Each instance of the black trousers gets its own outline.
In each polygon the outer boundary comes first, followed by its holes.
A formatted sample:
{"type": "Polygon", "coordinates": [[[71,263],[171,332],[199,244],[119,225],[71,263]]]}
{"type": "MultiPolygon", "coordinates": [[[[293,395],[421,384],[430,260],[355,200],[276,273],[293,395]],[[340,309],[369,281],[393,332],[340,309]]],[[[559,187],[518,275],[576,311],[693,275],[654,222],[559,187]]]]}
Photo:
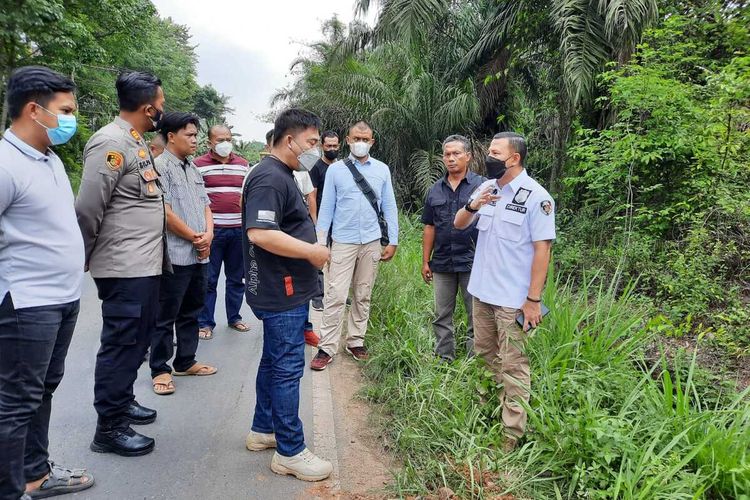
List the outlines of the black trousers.
{"type": "Polygon", "coordinates": [[[118,419],[134,400],[133,387],[137,372],[150,343],[154,331],[158,309],[160,276],[131,278],[95,278],[99,297],[102,301],[102,312],[103,322],[100,347],[97,357],[95,370],[94,403],[100,422],[118,419]]]}
{"type": "Polygon", "coordinates": [[[177,350],[173,364],[175,371],[186,371],[196,363],[196,354],[199,342],[198,329],[198,318],[204,306],[207,286],[207,264],[197,264],[185,266],[173,265],[174,273],[162,275],[159,297],[159,311],[155,333],[151,342],[150,366],[153,378],[160,374],[173,372],[169,362],[174,354],[173,335],[177,337],[177,350]]]}
{"type": "Polygon", "coordinates": [[[65,304],[15,309],[9,292],[0,303],[0,500],[16,500],[23,495],[26,483],[40,479],[49,472],[48,437],[52,396],[63,377],[65,360],[75,326],[79,310],[79,300],[65,304]]]}

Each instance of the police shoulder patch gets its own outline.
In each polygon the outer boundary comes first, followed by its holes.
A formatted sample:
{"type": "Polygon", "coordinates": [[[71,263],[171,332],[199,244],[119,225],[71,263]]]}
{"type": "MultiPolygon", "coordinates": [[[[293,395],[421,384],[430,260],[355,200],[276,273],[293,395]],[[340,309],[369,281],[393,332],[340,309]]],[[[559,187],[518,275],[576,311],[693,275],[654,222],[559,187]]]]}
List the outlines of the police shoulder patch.
{"type": "Polygon", "coordinates": [[[540,205],[542,211],[545,215],[549,215],[552,213],[553,209],[552,204],[550,200],[543,200],[540,205]]]}
{"type": "Polygon", "coordinates": [[[116,171],[120,169],[124,163],[124,158],[122,154],[118,152],[114,151],[107,151],[105,158],[105,162],[108,168],[113,171],[116,171]]]}

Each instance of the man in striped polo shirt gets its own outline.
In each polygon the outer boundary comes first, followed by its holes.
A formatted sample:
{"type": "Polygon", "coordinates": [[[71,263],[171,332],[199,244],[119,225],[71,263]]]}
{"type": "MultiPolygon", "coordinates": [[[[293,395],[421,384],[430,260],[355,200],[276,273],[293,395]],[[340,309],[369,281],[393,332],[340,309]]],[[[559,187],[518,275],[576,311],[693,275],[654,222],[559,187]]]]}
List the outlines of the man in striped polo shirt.
{"type": "Polygon", "coordinates": [[[226,314],[230,328],[240,332],[246,332],[250,329],[243,321],[239,312],[244,295],[241,214],[240,201],[243,181],[249,169],[248,161],[232,152],[232,133],[227,125],[214,125],[208,131],[210,150],[205,154],[195,159],[194,162],[204,179],[206,190],[210,199],[214,225],[214,237],[211,247],[207,293],[204,308],[199,318],[200,338],[206,340],[211,339],[216,325],[214,315],[217,293],[217,284],[223,263],[226,280],[225,299],[226,314]]]}

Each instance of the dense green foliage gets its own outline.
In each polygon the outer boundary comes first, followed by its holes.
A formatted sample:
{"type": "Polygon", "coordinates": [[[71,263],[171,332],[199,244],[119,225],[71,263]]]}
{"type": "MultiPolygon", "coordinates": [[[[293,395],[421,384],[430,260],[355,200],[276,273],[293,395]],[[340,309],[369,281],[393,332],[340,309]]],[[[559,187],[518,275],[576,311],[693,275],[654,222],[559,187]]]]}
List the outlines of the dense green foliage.
{"type": "MultiPolygon", "coordinates": [[[[462,358],[451,364],[440,363],[433,354],[433,335],[430,327],[432,294],[419,275],[421,257],[420,228],[417,222],[403,219],[399,251],[393,262],[382,265],[374,293],[369,340],[371,359],[365,370],[372,382],[364,394],[387,413],[386,438],[405,461],[395,486],[401,496],[421,494],[446,485],[464,498],[497,498],[509,493],[521,498],[586,498],[601,499],[706,498],[747,499],[750,494],[750,389],[739,395],[686,357],[668,363],[664,358],[648,359],[644,347],[655,339],[653,331],[645,328],[645,312],[628,287],[620,294],[598,276],[589,276],[576,286],[553,276],[543,298],[555,307],[528,342],[532,376],[529,429],[519,449],[508,456],[498,451],[503,438],[495,382],[479,360],[462,358]],[[393,293],[394,288],[409,293],[393,293]]],[[[465,335],[465,322],[461,322],[460,335],[465,335]]]]}
{"type": "MultiPolygon", "coordinates": [[[[312,45],[308,54],[294,63],[298,82],[277,95],[277,102],[300,104],[320,113],[328,126],[341,130],[355,118],[369,118],[377,129],[375,155],[390,163],[403,209],[420,211],[425,190],[443,173],[440,143],[449,133],[462,133],[474,139],[477,170],[482,171],[482,147],[496,131],[513,130],[526,134],[531,148],[526,167],[555,195],[560,209],[556,264],[563,274],[580,280],[585,271],[598,270],[618,287],[635,280],[638,299],[650,303],[660,330],[671,335],[691,334],[719,340],[734,355],[750,350],[750,175],[750,10],[746,2],[712,0],[524,1],[474,0],[460,3],[440,0],[391,0],[380,2],[378,21],[373,30],[357,23],[346,27],[334,18],[323,25],[324,40],[312,45]]],[[[358,7],[366,12],[370,2],[359,0],[358,7]]]]}
{"type": "MultiPolygon", "coordinates": [[[[78,85],[79,132],[69,144],[58,149],[75,184],[79,174],[83,147],[93,131],[110,121],[117,112],[117,102],[114,84],[117,74],[125,69],[150,71],[162,79],[166,100],[166,110],[193,111],[205,119],[221,121],[229,110],[228,99],[210,86],[201,87],[196,80],[196,57],[187,27],[159,17],[150,0],[4,0],[0,15],[0,101],[8,77],[13,69],[24,65],[39,64],[47,66],[71,77],[78,85]]],[[[0,120],[0,130],[6,125],[7,113],[4,105],[0,120]]]]}

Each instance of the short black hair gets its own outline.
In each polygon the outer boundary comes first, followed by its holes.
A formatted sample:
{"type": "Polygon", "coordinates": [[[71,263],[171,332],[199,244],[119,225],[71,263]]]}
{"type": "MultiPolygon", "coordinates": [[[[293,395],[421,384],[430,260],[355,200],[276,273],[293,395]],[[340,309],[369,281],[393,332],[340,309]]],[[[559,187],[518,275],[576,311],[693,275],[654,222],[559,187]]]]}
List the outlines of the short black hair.
{"type": "Polygon", "coordinates": [[[224,129],[230,132],[231,135],[231,129],[229,125],[223,124],[215,124],[211,126],[210,126],[207,132],[207,135],[210,140],[216,132],[216,131],[220,129],[224,129]]]}
{"type": "Polygon", "coordinates": [[[266,145],[270,146],[273,145],[274,129],[270,129],[265,135],[266,145]]]}
{"type": "Polygon", "coordinates": [[[196,128],[200,128],[200,121],[198,116],[192,113],[182,112],[165,112],[160,122],[161,127],[159,133],[166,142],[168,139],[168,133],[175,133],[184,128],[189,124],[194,124],[196,128]]]}
{"type": "Polygon", "coordinates": [[[443,150],[448,143],[457,142],[461,143],[465,152],[471,152],[471,143],[469,139],[462,135],[454,134],[447,137],[442,143],[443,150]]]}
{"type": "Polygon", "coordinates": [[[338,134],[335,131],[331,130],[327,130],[322,134],[321,139],[321,144],[327,138],[335,138],[340,139],[338,134]]]}
{"type": "Polygon", "coordinates": [[[374,132],[374,128],[367,121],[363,120],[358,120],[355,122],[349,127],[348,132],[349,133],[355,128],[366,128],[374,132]]]}
{"type": "Polygon", "coordinates": [[[24,66],[13,71],[8,81],[6,92],[6,97],[8,105],[8,112],[11,120],[19,118],[23,108],[28,102],[35,102],[42,106],[46,107],[57,92],[73,92],[77,89],[75,83],[68,78],[46,67],[40,66],[24,66]]]}
{"type": "Polygon", "coordinates": [[[152,103],[155,99],[162,84],[161,80],[152,74],[140,71],[128,71],[120,74],[117,79],[116,86],[120,110],[129,111],[135,111],[142,105],[152,103]]]}
{"type": "Polygon", "coordinates": [[[300,132],[310,128],[314,128],[320,131],[321,125],[320,118],[312,112],[299,108],[290,108],[279,114],[274,123],[274,145],[278,144],[284,136],[300,132]]]}
{"type": "Polygon", "coordinates": [[[523,166],[527,153],[527,147],[525,138],[521,135],[517,133],[513,132],[502,132],[494,135],[493,140],[500,139],[507,139],[511,148],[512,148],[514,152],[518,153],[520,157],[521,163],[523,166]]]}

